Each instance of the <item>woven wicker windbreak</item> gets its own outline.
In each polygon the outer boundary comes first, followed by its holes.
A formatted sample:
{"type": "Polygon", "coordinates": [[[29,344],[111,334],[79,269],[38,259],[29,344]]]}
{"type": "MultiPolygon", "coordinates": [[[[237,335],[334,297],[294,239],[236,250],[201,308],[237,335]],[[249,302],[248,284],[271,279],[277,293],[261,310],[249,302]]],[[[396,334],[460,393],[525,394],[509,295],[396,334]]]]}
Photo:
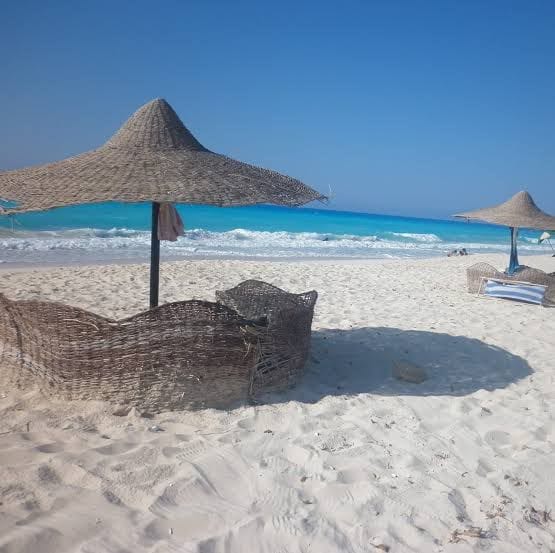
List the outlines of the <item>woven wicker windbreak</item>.
{"type": "Polygon", "coordinates": [[[523,266],[516,272],[511,275],[498,271],[492,266],[485,262],[481,262],[470,266],[467,270],[467,276],[468,292],[476,294],[481,293],[487,279],[495,279],[508,281],[527,282],[533,284],[539,284],[547,287],[544,298],[544,306],[550,306],[555,305],[555,275],[546,273],[540,270],[531,267],[523,266]]]}
{"type": "Polygon", "coordinates": [[[0,173],[0,200],[17,203],[0,208],[0,214],[47,210],[54,207],[110,201],[137,202],[146,201],[203,204],[222,206],[250,205],[263,203],[290,206],[298,206],[314,200],[325,200],[324,196],[297,180],[272,171],[239,162],[206,149],[188,130],[168,103],[162,99],[156,99],[141,107],[108,142],[99,148],[55,163],[0,173]]]}
{"type": "Polygon", "coordinates": [[[294,294],[286,292],[267,283],[255,280],[248,280],[229,290],[216,293],[217,301],[235,310],[245,318],[254,320],[267,319],[267,327],[260,341],[260,348],[250,390],[251,397],[255,397],[262,392],[282,390],[295,385],[301,377],[310,350],[311,328],[315,305],[318,296],[316,291],[294,294]]]}
{"type": "Polygon", "coordinates": [[[54,398],[104,400],[153,412],[166,410],[229,406],[235,402],[251,399],[261,392],[287,388],[295,383],[301,375],[310,347],[311,325],[317,293],[290,294],[263,282],[247,281],[228,291],[216,293],[220,303],[189,301],[171,303],[119,321],[108,319],[78,308],[47,301],[13,301],[0,294],[0,388],[37,389],[54,398]]]}
{"type": "Polygon", "coordinates": [[[110,320],[78,308],[57,303],[40,301],[12,301],[0,294],[0,380],[2,387],[39,388],[48,396],[70,400],[81,399],[107,400],[113,403],[139,407],[149,412],[176,409],[226,406],[235,401],[247,399],[254,366],[258,357],[258,342],[266,327],[248,321],[227,307],[216,303],[189,301],[168,304],[120,321],[110,320]]]}
{"type": "Polygon", "coordinates": [[[454,215],[454,217],[478,220],[484,221],[495,224],[518,228],[526,228],[543,230],[553,228],[555,228],[555,217],[547,214],[538,208],[529,193],[525,191],[521,191],[505,202],[497,206],[462,213],[454,215]]]}

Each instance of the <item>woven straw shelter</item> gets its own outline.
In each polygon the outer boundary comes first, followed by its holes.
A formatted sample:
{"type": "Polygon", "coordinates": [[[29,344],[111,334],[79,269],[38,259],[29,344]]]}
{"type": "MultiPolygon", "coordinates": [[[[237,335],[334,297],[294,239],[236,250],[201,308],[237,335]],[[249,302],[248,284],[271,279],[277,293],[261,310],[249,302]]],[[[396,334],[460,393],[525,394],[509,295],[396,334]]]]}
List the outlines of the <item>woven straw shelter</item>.
{"type": "Polygon", "coordinates": [[[56,207],[110,201],[135,202],[168,202],[233,206],[265,203],[289,206],[298,206],[314,200],[323,199],[322,195],[297,180],[272,171],[250,165],[213,152],[204,147],[185,126],[170,105],[164,99],[155,99],[138,109],[113,137],[99,148],[55,163],[0,173],[0,198],[15,202],[16,206],[5,210],[6,214],[32,211],[40,211],[56,207]]]}
{"type": "Polygon", "coordinates": [[[246,320],[234,311],[220,304],[193,300],[166,304],[120,321],[108,319],[76,307],[45,301],[13,301],[0,294],[0,383],[3,388],[39,389],[49,397],[68,400],[103,400],[118,404],[137,407],[152,412],[174,409],[226,406],[234,401],[247,399],[252,370],[255,365],[259,339],[265,327],[246,320]]]}
{"type": "Polygon", "coordinates": [[[261,392],[284,389],[297,383],[301,376],[310,350],[311,328],[314,310],[318,295],[316,291],[295,294],[284,291],[270,284],[256,280],[248,280],[229,290],[216,292],[217,301],[234,310],[247,319],[258,321],[265,320],[267,324],[267,331],[260,343],[260,349],[251,387],[251,395],[255,396],[261,392]]]}
{"type": "Polygon", "coordinates": [[[0,213],[6,214],[45,210],[57,207],[111,201],[134,202],[152,202],[151,307],[158,304],[159,243],[157,233],[159,203],[164,202],[234,206],[258,204],[297,206],[316,200],[325,200],[324,196],[297,180],[270,170],[243,163],[213,152],[203,146],[184,125],[170,105],[164,99],[156,99],[139,108],[111,139],[97,149],[54,163],[0,173],[0,198],[5,204],[0,213]]]}
{"type": "Polygon", "coordinates": [[[530,194],[525,191],[520,191],[508,200],[500,205],[457,214],[456,213],[455,217],[477,220],[510,227],[536,229],[542,230],[555,228],[555,217],[544,212],[538,208],[530,194]]]}
{"type": "Polygon", "coordinates": [[[520,191],[507,201],[499,205],[495,206],[457,214],[453,216],[460,218],[464,218],[468,220],[479,220],[499,225],[507,226],[511,228],[511,256],[508,270],[508,274],[513,274],[519,267],[517,252],[517,237],[519,228],[526,228],[543,230],[553,228],[555,228],[555,217],[548,214],[539,209],[529,193],[525,191],[520,191]]]}
{"type": "Polygon", "coordinates": [[[253,399],[260,393],[287,388],[295,383],[301,375],[309,351],[312,318],[317,295],[314,291],[295,295],[260,281],[247,281],[228,291],[217,293],[218,303],[194,300],[170,303],[122,320],[108,319],[81,309],[54,302],[31,300],[13,301],[0,294],[0,388],[13,387],[27,390],[37,388],[50,397],[69,400],[97,399],[153,412],[182,408],[226,407],[238,401],[253,399]]]}

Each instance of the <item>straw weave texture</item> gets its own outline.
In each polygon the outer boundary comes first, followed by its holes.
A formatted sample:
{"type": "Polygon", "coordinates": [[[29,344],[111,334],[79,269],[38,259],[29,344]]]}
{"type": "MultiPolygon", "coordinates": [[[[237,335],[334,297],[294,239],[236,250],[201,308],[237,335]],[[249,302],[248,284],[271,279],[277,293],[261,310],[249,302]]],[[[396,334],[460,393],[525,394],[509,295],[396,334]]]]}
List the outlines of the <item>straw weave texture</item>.
{"type": "Polygon", "coordinates": [[[282,390],[295,385],[303,375],[304,368],[310,349],[312,320],[318,295],[316,291],[294,294],[282,290],[265,282],[250,279],[229,290],[215,293],[217,300],[248,319],[256,320],[267,319],[267,328],[261,341],[250,391],[251,396],[255,397],[264,392],[282,390]]]}
{"type": "Polygon", "coordinates": [[[194,300],[167,304],[119,321],[108,319],[76,307],[45,301],[13,301],[0,294],[0,384],[1,388],[39,389],[49,396],[68,400],[85,399],[103,400],[152,412],[176,409],[194,409],[208,407],[227,407],[234,403],[252,399],[262,392],[287,388],[299,381],[309,350],[313,312],[317,293],[290,294],[260,281],[248,281],[231,290],[217,293],[220,304],[194,300]]]}
{"type": "Polygon", "coordinates": [[[108,142],[99,148],[55,163],[0,173],[0,199],[17,203],[0,209],[4,214],[31,211],[39,211],[62,206],[110,201],[137,202],[149,201],[216,205],[221,206],[247,205],[264,203],[288,206],[298,206],[314,200],[324,200],[324,196],[297,180],[270,170],[243,163],[213,152],[203,147],[182,122],[169,104],[164,99],[156,99],[141,107],[108,142]]]}
{"type": "Polygon", "coordinates": [[[12,301],[0,294],[0,377],[4,387],[39,388],[48,396],[65,399],[95,399],[139,407],[151,412],[173,409],[217,407],[248,398],[252,370],[256,363],[259,334],[264,328],[248,321],[223,305],[199,301],[187,301],[168,304],[120,321],[110,320],[78,308],[52,302],[34,301],[12,301]]]}
{"type": "Polygon", "coordinates": [[[485,221],[491,223],[512,227],[544,230],[555,228],[555,217],[547,214],[539,209],[528,192],[522,190],[505,202],[497,206],[462,213],[454,215],[455,217],[485,221]]]}

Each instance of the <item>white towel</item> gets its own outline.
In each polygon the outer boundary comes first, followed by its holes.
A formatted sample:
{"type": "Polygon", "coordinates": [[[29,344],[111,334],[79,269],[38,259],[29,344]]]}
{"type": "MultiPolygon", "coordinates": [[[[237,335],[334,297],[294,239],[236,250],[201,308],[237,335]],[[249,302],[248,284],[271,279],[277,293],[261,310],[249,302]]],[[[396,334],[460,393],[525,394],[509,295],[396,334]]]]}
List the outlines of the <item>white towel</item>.
{"type": "Polygon", "coordinates": [[[175,207],[170,203],[161,203],[160,206],[158,220],[158,240],[177,241],[178,236],[184,236],[184,226],[182,220],[175,207]]]}

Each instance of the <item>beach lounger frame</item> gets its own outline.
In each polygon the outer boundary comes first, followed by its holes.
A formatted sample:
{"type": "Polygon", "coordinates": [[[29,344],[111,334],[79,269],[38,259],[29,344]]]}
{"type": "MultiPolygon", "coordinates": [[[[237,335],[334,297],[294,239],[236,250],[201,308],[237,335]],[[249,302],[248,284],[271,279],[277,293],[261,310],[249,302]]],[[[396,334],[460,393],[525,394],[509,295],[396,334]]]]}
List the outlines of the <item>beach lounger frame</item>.
{"type": "Polygon", "coordinates": [[[548,287],[548,286],[541,284],[523,281],[499,278],[488,276],[481,277],[481,282],[477,294],[492,299],[507,299],[520,302],[521,303],[527,303],[533,305],[550,306],[545,297],[548,287]],[[504,286],[511,287],[517,287],[520,285],[541,289],[543,292],[540,302],[528,301],[523,298],[514,298],[499,296],[499,297],[487,294],[486,289],[487,283],[488,281],[498,283],[504,286]]]}

